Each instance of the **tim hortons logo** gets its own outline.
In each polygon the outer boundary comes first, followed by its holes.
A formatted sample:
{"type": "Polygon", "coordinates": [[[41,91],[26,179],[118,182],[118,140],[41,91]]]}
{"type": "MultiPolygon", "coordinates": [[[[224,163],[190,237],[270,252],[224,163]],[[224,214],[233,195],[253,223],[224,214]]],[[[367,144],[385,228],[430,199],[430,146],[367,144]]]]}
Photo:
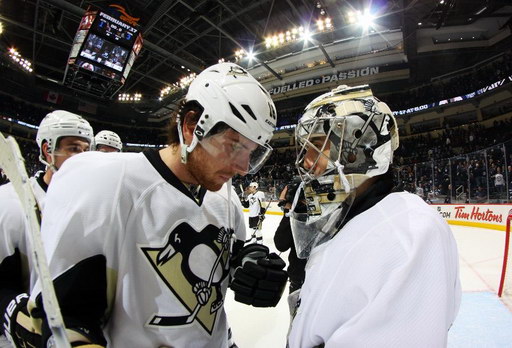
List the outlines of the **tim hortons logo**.
{"type": "Polygon", "coordinates": [[[110,4],[109,7],[112,7],[116,9],[120,14],[120,15],[119,19],[133,26],[137,26],[140,19],[141,18],[136,18],[129,15],[127,13],[124,7],[121,6],[116,4],[110,4]]]}
{"type": "Polygon", "coordinates": [[[495,213],[490,208],[484,211],[480,211],[480,207],[474,206],[470,212],[466,212],[464,206],[455,206],[455,218],[467,220],[472,220],[501,223],[503,220],[502,214],[495,213]]]}

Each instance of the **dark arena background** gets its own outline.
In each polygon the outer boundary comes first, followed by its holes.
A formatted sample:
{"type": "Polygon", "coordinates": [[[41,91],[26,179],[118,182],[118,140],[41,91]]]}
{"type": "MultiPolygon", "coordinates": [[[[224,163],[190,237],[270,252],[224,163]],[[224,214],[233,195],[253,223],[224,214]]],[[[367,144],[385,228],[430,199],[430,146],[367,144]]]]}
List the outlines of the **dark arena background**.
{"type": "MultiPolygon", "coordinates": [[[[119,2],[83,0],[0,0],[0,132],[17,138],[30,175],[43,168],[37,159],[39,151],[35,139],[38,126],[45,115],[53,110],[61,109],[80,114],[90,122],[95,132],[108,128],[121,136],[125,151],[134,152],[166,146],[166,126],[192,79],[206,67],[221,61],[235,62],[248,70],[272,95],[278,112],[277,129],[271,141],[274,150],[270,159],[257,174],[234,178],[233,185],[238,192],[252,182],[258,182],[270,204],[264,232],[265,244],[272,245],[272,235],[281,213],[276,203],[283,186],[296,180],[294,128],[305,106],[314,98],[341,84],[355,86],[369,83],[375,95],[391,107],[399,124],[400,148],[394,153],[395,184],[420,196],[443,216],[452,227],[459,246],[462,283],[466,297],[449,342],[449,347],[510,347],[512,340],[512,296],[499,290],[504,287],[512,292],[512,262],[508,247],[510,243],[507,219],[512,209],[512,6],[511,0],[270,0],[254,1],[232,0],[136,0],[119,2]],[[485,297],[470,297],[483,292],[485,297]]],[[[282,323],[276,326],[262,320],[261,330],[245,334],[244,317],[246,310],[233,303],[227,306],[228,317],[232,319],[234,335],[241,347],[284,347],[288,320],[286,303],[275,310],[282,323]]]]}

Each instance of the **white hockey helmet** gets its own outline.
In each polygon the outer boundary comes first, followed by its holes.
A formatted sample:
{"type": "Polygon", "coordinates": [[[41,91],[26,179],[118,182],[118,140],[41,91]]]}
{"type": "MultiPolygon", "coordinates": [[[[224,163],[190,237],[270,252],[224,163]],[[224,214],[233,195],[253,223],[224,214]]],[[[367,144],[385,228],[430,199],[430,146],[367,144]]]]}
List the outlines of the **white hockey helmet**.
{"type": "Polygon", "coordinates": [[[374,97],[368,85],[353,87],[342,85],[316,98],[307,106],[296,128],[296,141],[297,153],[296,166],[299,172],[308,206],[307,213],[302,215],[293,213],[294,218],[291,222],[298,255],[305,258],[311,249],[331,238],[336,233],[349,210],[354,198],[356,188],[369,178],[387,173],[394,153],[399,144],[397,124],[389,107],[374,97]]]}
{"type": "MultiPolygon", "coordinates": [[[[272,137],[276,124],[277,115],[275,107],[270,95],[257,80],[241,67],[232,63],[221,63],[209,67],[200,73],[191,84],[186,95],[186,101],[196,103],[203,110],[195,128],[192,143],[187,146],[181,141],[182,149],[186,147],[186,152],[192,152],[198,142],[209,135],[210,131],[218,124],[223,123],[237,132],[241,135],[259,145],[258,149],[251,154],[248,173],[255,173],[269,157],[272,150],[268,143],[272,137]]],[[[182,150],[182,160],[186,161],[186,153],[182,150]]],[[[178,127],[180,133],[181,127],[178,127]]]]}
{"type": "Polygon", "coordinates": [[[51,167],[51,164],[47,163],[42,150],[42,144],[47,141],[48,145],[48,153],[53,154],[53,153],[57,146],[60,138],[70,136],[74,136],[83,138],[90,143],[90,149],[92,149],[93,143],[93,130],[89,122],[80,116],[63,110],[56,110],[46,115],[41,122],[38,129],[36,137],[36,141],[40,151],[39,161],[44,164],[51,167]]]}
{"type": "Polygon", "coordinates": [[[102,130],[96,134],[95,139],[94,137],[95,143],[95,147],[96,151],[98,149],[98,145],[104,145],[112,147],[116,149],[120,152],[122,151],[123,145],[122,141],[118,134],[112,131],[106,130],[102,130]]]}
{"type": "Polygon", "coordinates": [[[254,189],[258,189],[259,186],[257,182],[251,182],[249,185],[249,187],[253,187],[254,189]]]}

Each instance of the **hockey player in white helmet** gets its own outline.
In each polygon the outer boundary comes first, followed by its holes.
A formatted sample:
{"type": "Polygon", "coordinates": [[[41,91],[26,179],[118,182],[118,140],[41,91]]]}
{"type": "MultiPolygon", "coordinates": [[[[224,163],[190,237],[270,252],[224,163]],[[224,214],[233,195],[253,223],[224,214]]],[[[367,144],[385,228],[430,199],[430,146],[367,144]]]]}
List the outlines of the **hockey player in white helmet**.
{"type": "MultiPolygon", "coordinates": [[[[49,257],[49,265],[63,317],[74,347],[192,347],[228,347],[228,327],[223,304],[229,281],[229,273],[233,269],[233,286],[237,284],[244,292],[235,291],[235,298],[259,306],[274,306],[278,302],[287,279],[283,261],[259,244],[257,249],[242,249],[246,231],[239,199],[228,183],[233,175],[258,171],[271,152],[269,144],[276,122],[275,108],[269,94],[246,70],[232,63],[222,63],[210,67],[200,73],[192,83],[170,126],[168,148],[137,153],[113,153],[108,156],[93,151],[77,157],[72,166],[64,166],[55,179],[47,198],[42,230],[49,257]],[[260,279],[251,280],[255,273],[260,279]],[[265,284],[269,290],[260,290],[265,284]]],[[[44,320],[39,282],[31,295],[32,318],[44,320]]],[[[45,321],[42,326],[43,346],[52,338],[45,321]]]]}
{"type": "Polygon", "coordinates": [[[367,85],[355,87],[341,86],[313,100],[306,108],[296,127],[297,160],[296,165],[302,180],[301,187],[309,204],[305,213],[291,212],[292,231],[298,255],[308,258],[305,281],[301,289],[292,295],[296,308],[288,339],[290,348],[333,347],[446,347],[448,331],[456,316],[461,296],[456,243],[446,222],[420,198],[410,193],[394,191],[391,166],[394,151],[398,146],[397,125],[388,106],[373,96],[367,85]]]}
{"type": "Polygon", "coordinates": [[[122,141],[118,134],[112,131],[106,130],[102,130],[96,134],[95,139],[95,150],[102,152],[121,152],[123,147],[122,141]]]}
{"type": "MultiPolygon", "coordinates": [[[[17,318],[22,318],[27,315],[26,305],[29,293],[35,282],[36,274],[31,263],[31,249],[25,219],[25,214],[12,184],[7,184],[0,187],[0,277],[3,281],[0,290],[0,309],[3,322],[0,329],[5,335],[0,336],[0,348],[7,344],[12,347],[5,339],[12,336],[13,343],[16,347],[28,345],[35,346],[40,340],[40,336],[32,334],[32,329],[27,326],[27,321],[21,319],[18,323],[17,318]]],[[[46,170],[37,172],[30,180],[40,210],[43,211],[46,192],[54,174],[71,156],[89,150],[93,139],[93,131],[89,123],[80,116],[63,110],[58,110],[50,113],[41,121],[37,132],[36,139],[40,152],[40,161],[46,166],[46,170]]]]}
{"type": "Polygon", "coordinates": [[[249,227],[252,231],[251,236],[246,241],[246,243],[250,243],[254,240],[255,243],[263,244],[263,239],[261,230],[265,212],[265,208],[262,206],[265,196],[263,192],[258,190],[259,186],[257,182],[251,182],[248,187],[247,190],[249,193],[246,199],[242,201],[242,205],[246,208],[249,208],[249,227]]]}

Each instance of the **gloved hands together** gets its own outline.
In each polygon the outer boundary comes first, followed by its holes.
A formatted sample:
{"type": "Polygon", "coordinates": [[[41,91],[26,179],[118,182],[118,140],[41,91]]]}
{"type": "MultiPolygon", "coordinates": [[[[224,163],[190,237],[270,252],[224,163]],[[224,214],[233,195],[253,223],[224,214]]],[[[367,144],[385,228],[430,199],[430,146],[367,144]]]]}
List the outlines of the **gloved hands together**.
{"type": "Polygon", "coordinates": [[[281,297],[287,282],[288,276],[287,272],[283,269],[286,264],[276,253],[269,253],[268,247],[258,244],[250,244],[241,249],[239,253],[232,259],[232,280],[230,286],[234,292],[236,301],[255,306],[256,307],[273,307],[277,305],[281,297]]]}

